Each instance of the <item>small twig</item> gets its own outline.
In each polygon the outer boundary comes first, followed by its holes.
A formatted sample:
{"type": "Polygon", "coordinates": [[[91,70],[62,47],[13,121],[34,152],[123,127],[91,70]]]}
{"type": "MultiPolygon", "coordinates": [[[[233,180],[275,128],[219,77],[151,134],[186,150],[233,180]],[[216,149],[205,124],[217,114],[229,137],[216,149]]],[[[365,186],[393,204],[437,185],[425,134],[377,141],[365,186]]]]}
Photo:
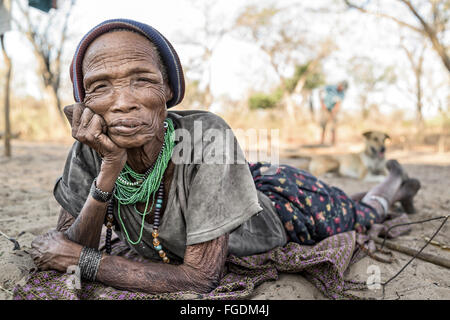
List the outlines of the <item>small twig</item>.
{"type": "Polygon", "coordinates": [[[375,260],[380,262],[387,263],[391,263],[393,262],[393,258],[392,257],[393,255],[391,251],[378,250],[380,253],[391,256],[391,258],[385,258],[378,256],[374,253],[370,252],[370,250],[363,245],[359,245],[360,249],[370,257],[375,260]]]}
{"type": "MultiPolygon", "coordinates": [[[[450,246],[440,243],[441,242],[436,241],[432,240],[434,241],[430,241],[430,244],[434,245],[441,248],[441,249],[446,250],[450,250],[450,246]]],[[[426,241],[429,241],[430,238],[428,237],[424,237],[425,242],[426,241]]]]}
{"type": "MultiPolygon", "coordinates": [[[[395,275],[385,282],[381,284],[383,288],[383,299],[385,295],[385,289],[386,285],[396,278],[413,260],[421,254],[421,253],[430,243],[439,232],[445,224],[450,216],[450,215],[446,215],[448,216],[441,216],[443,217],[429,219],[422,221],[418,221],[410,223],[409,224],[419,223],[438,219],[445,219],[439,227],[431,237],[427,243],[411,258],[395,275]]],[[[386,236],[389,230],[395,227],[397,227],[403,225],[407,225],[405,224],[400,224],[398,225],[393,226],[386,231],[386,234],[383,242],[383,246],[386,240],[386,236]]]]}
{"type": "MultiPolygon", "coordinates": [[[[445,258],[445,257],[424,252],[418,254],[418,251],[408,246],[404,246],[394,242],[386,241],[385,246],[390,249],[411,256],[415,256],[419,259],[428,262],[444,267],[449,268],[450,270],[450,260],[445,258]]],[[[380,239],[375,239],[376,244],[379,244],[383,241],[380,239]]]]}
{"type": "Polygon", "coordinates": [[[444,222],[450,217],[450,215],[446,215],[448,216],[443,216],[417,221],[406,223],[398,224],[390,227],[385,233],[384,237],[383,242],[380,249],[383,249],[388,234],[390,230],[397,227],[415,224],[427,222],[435,220],[446,219],[444,222]]]}
{"type": "Polygon", "coordinates": [[[17,240],[11,237],[10,237],[2,232],[0,230],[0,235],[1,235],[10,241],[14,243],[14,249],[12,250],[20,250],[20,245],[17,240]]]}
{"type": "Polygon", "coordinates": [[[6,289],[1,286],[0,285],[0,289],[4,291],[12,296],[13,296],[13,293],[10,291],[6,289]]]}

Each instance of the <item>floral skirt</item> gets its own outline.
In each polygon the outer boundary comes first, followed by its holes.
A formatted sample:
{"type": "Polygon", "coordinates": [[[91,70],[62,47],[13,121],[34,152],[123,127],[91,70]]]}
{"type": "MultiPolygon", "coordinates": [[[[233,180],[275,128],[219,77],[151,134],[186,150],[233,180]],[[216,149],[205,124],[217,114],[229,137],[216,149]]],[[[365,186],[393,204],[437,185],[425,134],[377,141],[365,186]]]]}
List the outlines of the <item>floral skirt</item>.
{"type": "Polygon", "coordinates": [[[374,208],[364,203],[354,201],[339,188],[328,185],[307,172],[288,165],[282,165],[274,166],[275,170],[269,169],[272,164],[265,162],[256,162],[249,165],[256,187],[271,199],[279,216],[283,223],[288,236],[288,241],[304,244],[314,244],[332,235],[353,230],[364,232],[369,229],[372,224],[381,222],[380,216],[374,208]]]}

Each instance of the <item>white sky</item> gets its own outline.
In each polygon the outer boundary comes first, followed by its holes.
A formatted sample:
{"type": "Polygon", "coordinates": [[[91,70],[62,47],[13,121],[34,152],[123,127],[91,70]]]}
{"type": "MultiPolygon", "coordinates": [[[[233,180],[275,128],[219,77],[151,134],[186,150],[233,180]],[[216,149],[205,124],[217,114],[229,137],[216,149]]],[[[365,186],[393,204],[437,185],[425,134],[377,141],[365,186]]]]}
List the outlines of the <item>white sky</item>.
{"type": "MultiPolygon", "coordinates": [[[[398,45],[400,29],[393,23],[363,15],[352,10],[344,13],[327,13],[315,14],[302,12],[298,22],[303,23],[302,32],[318,38],[332,35],[340,48],[325,61],[324,68],[329,82],[335,82],[347,77],[348,60],[355,56],[369,57],[375,61],[380,70],[386,66],[394,66],[399,79],[397,86],[386,87],[381,92],[371,95],[371,100],[380,104],[383,111],[394,107],[405,108],[414,112],[414,96],[406,91],[413,88],[414,80],[406,57],[398,45]]],[[[63,68],[64,96],[71,97],[70,80],[68,70],[71,58],[78,42],[85,33],[102,21],[113,18],[127,18],[136,20],[152,25],[170,40],[179,54],[182,63],[189,60],[197,52],[182,44],[184,34],[202,41],[198,31],[202,21],[202,16],[189,0],[146,1],[142,0],[77,0],[71,19],[69,30],[71,38],[66,47],[63,68]]],[[[218,45],[212,60],[212,88],[214,96],[227,95],[234,99],[244,99],[249,90],[267,90],[277,84],[277,79],[267,62],[266,58],[256,46],[239,38],[235,35],[226,35],[218,45]]],[[[14,90],[18,93],[41,97],[39,82],[35,72],[36,66],[35,59],[26,40],[15,30],[6,33],[6,45],[14,65],[14,90]]],[[[436,54],[429,48],[426,58],[425,95],[430,98],[423,109],[426,116],[435,116],[438,98],[444,103],[448,92],[450,78],[436,54]]],[[[265,4],[271,1],[228,0],[215,2],[215,16],[218,24],[227,24],[240,7],[253,3],[265,4]]],[[[320,1],[308,0],[278,0],[277,4],[301,3],[302,6],[314,7],[326,5],[336,9],[341,1],[325,0],[320,1]]],[[[344,107],[350,109],[358,107],[357,95],[359,87],[350,80],[350,86],[344,107]]],[[[45,18],[45,14],[33,9],[36,19],[45,18]]],[[[392,1],[384,0],[379,1],[380,5],[392,5],[392,1]]],[[[405,14],[402,19],[409,19],[405,14]]],[[[397,9],[392,7],[393,13],[397,9]]]]}

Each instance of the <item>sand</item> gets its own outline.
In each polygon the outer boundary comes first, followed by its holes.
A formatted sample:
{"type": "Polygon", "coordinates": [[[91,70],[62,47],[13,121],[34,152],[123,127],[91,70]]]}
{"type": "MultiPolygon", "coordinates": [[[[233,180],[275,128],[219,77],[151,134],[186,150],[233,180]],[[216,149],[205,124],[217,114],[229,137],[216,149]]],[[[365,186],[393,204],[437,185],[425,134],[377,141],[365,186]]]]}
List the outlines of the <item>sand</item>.
{"type": "MultiPolygon", "coordinates": [[[[0,299],[12,299],[10,292],[16,283],[22,283],[29,270],[33,267],[33,263],[27,252],[34,237],[55,227],[58,218],[59,206],[53,197],[52,190],[55,181],[61,174],[70,145],[14,141],[12,158],[8,159],[3,156],[3,148],[0,146],[0,231],[18,240],[22,248],[13,252],[13,243],[0,236],[0,299]]],[[[410,216],[412,221],[450,214],[450,153],[437,154],[430,152],[411,152],[399,151],[388,153],[387,158],[397,158],[405,167],[411,176],[419,178],[423,185],[416,199],[417,213],[410,216]]],[[[386,287],[385,299],[450,299],[450,270],[421,260],[416,259],[394,280],[386,287]]],[[[264,283],[257,288],[251,299],[326,299],[323,295],[300,274],[281,274],[278,280],[264,283]]],[[[364,281],[369,277],[368,271],[375,266],[379,268],[381,280],[385,281],[398,272],[405,263],[409,261],[410,256],[393,251],[396,260],[390,264],[378,262],[369,257],[363,259],[348,269],[347,278],[364,281]]],[[[440,224],[439,220],[413,226],[412,232],[395,240],[396,242],[412,248],[419,248],[425,244],[424,238],[433,234],[440,224]]],[[[367,183],[351,179],[327,175],[321,179],[351,194],[369,189],[375,183],[367,183]]],[[[434,239],[450,247],[450,221],[434,239]]],[[[425,252],[450,259],[450,251],[431,245],[426,248],[425,252]]],[[[382,289],[374,289],[355,293],[363,297],[382,298],[382,289]]],[[[284,159],[282,163],[295,164],[302,160],[296,159],[284,159]]]]}

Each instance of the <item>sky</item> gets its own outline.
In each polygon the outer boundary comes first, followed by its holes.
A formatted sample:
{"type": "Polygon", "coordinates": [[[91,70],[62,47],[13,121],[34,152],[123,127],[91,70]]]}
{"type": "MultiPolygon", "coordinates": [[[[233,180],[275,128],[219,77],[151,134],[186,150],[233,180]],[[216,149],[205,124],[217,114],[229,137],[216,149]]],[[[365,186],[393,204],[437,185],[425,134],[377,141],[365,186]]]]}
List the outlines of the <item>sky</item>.
{"type": "MultiPolygon", "coordinates": [[[[348,61],[354,57],[366,57],[374,61],[378,71],[388,66],[394,66],[398,77],[396,86],[385,87],[380,92],[371,94],[370,99],[380,105],[382,110],[388,111],[395,107],[414,111],[414,95],[408,92],[413,86],[412,76],[408,62],[404,53],[399,47],[399,33],[404,32],[394,23],[364,15],[353,10],[342,12],[320,13],[300,12],[299,16],[293,16],[291,20],[299,25],[302,35],[317,37],[333,37],[339,48],[324,61],[324,69],[328,82],[332,83],[348,77],[348,61]]],[[[201,12],[188,0],[145,1],[141,0],[77,0],[70,19],[69,32],[70,38],[65,47],[63,73],[63,96],[70,100],[71,92],[68,70],[71,58],[78,42],[85,33],[102,21],[113,18],[129,18],[149,24],[157,29],[171,41],[180,56],[181,62],[186,63],[199,52],[184,43],[187,37],[204,42],[199,31],[203,22],[201,12]]],[[[213,94],[217,97],[225,95],[233,99],[245,99],[250,91],[268,90],[278,84],[278,78],[269,65],[267,58],[256,45],[242,38],[237,34],[230,34],[223,37],[216,47],[211,64],[211,85],[213,94]]],[[[29,94],[38,98],[43,97],[35,71],[36,67],[35,59],[26,40],[14,29],[6,34],[7,49],[12,57],[15,71],[13,83],[15,91],[21,94],[29,94]]],[[[436,54],[428,48],[425,63],[427,88],[426,95],[430,101],[424,108],[425,116],[433,116],[437,113],[436,100],[444,101],[447,95],[450,78],[436,54]]],[[[214,2],[213,22],[219,26],[231,24],[233,18],[241,7],[255,2],[262,6],[272,0],[227,0],[214,2]]],[[[339,8],[339,1],[333,0],[313,1],[278,0],[276,3],[281,6],[296,3],[311,9],[320,7],[339,8]]],[[[351,80],[344,107],[350,109],[358,109],[358,91],[362,88],[351,80]]],[[[46,14],[32,8],[34,19],[45,19],[46,14]]],[[[393,1],[380,0],[378,5],[391,6],[394,14],[398,8],[392,5],[393,1]]],[[[406,16],[401,16],[407,20],[413,18],[406,16]]]]}

